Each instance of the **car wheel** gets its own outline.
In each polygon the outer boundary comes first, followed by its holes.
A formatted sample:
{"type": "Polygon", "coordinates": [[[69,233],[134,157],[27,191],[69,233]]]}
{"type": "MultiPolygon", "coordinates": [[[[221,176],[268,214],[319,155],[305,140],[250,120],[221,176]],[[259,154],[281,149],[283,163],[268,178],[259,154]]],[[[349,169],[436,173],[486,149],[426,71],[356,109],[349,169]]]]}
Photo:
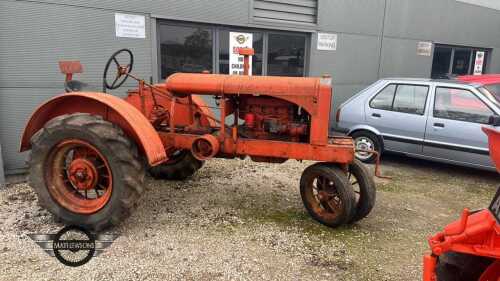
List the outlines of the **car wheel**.
{"type": "MultiPolygon", "coordinates": [[[[380,154],[381,154],[382,150],[382,145],[380,140],[375,134],[365,131],[359,131],[352,134],[351,136],[354,140],[356,150],[374,150],[380,154]]],[[[356,158],[365,163],[374,163],[377,157],[376,154],[362,151],[357,151],[355,154],[356,158]]]]}

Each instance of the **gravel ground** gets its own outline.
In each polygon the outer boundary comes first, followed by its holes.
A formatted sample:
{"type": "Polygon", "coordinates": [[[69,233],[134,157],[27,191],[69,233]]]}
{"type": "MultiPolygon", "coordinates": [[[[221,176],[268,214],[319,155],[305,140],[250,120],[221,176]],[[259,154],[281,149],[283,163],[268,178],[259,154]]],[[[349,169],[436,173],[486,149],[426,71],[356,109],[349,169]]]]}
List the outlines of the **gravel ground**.
{"type": "Polygon", "coordinates": [[[365,219],[354,225],[333,229],[318,224],[309,217],[303,208],[298,190],[298,181],[303,170],[312,163],[291,161],[280,165],[254,163],[247,160],[211,160],[194,176],[185,182],[147,180],[147,191],[138,210],[123,224],[107,232],[120,234],[111,247],[82,267],[74,268],[66,267],[43,252],[26,234],[33,233],[55,233],[63,226],[56,223],[50,214],[38,207],[36,196],[26,184],[11,185],[0,191],[0,258],[2,262],[0,280],[153,280],[157,279],[176,280],[421,280],[421,256],[427,250],[426,237],[458,217],[462,207],[481,208],[487,206],[500,182],[497,174],[394,156],[387,156],[383,162],[383,172],[393,180],[377,180],[377,203],[373,212],[365,219]]]}

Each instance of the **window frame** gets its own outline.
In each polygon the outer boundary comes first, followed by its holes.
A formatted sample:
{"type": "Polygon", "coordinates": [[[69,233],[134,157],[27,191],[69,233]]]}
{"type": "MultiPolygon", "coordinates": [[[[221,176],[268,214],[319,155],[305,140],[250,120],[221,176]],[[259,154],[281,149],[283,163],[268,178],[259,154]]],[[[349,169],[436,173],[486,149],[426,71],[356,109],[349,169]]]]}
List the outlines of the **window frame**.
{"type": "Polygon", "coordinates": [[[436,85],[434,88],[434,93],[433,97],[434,99],[432,107],[432,117],[446,120],[450,120],[454,121],[470,123],[476,124],[487,125],[488,123],[475,122],[471,121],[457,120],[457,119],[435,116],[435,112],[437,97],[437,92],[438,88],[452,89],[459,90],[467,91],[469,92],[491,111],[491,115],[496,115],[496,112],[478,95],[472,90],[467,88],[456,87],[450,86],[442,86],[436,85]]]}
{"type": "Polygon", "coordinates": [[[433,73],[434,59],[436,55],[436,48],[447,48],[451,50],[450,59],[448,65],[448,69],[446,74],[448,77],[461,76],[459,75],[453,74],[453,67],[456,50],[467,50],[471,52],[469,59],[469,63],[468,74],[464,75],[472,75],[474,70],[475,57],[475,53],[479,51],[485,52],[485,55],[483,65],[483,74],[488,72],[491,60],[492,52],[493,51],[491,48],[487,48],[467,46],[453,45],[438,43],[433,45],[431,62],[430,71],[430,75],[432,79],[439,79],[434,77],[433,73]]]}
{"type": "Polygon", "coordinates": [[[277,30],[247,27],[243,27],[205,23],[190,22],[184,21],[179,21],[164,19],[157,19],[156,24],[156,47],[157,51],[156,66],[158,73],[158,82],[162,82],[161,71],[161,49],[160,26],[162,25],[209,28],[212,32],[212,72],[218,74],[229,74],[227,73],[220,73],[220,33],[224,31],[233,32],[263,33],[263,48],[262,53],[263,57],[262,64],[262,76],[268,75],[269,34],[279,34],[301,36],[305,38],[304,55],[304,66],[303,77],[309,76],[311,32],[277,30]]]}
{"type": "Polygon", "coordinates": [[[405,114],[424,116],[426,113],[427,104],[429,99],[431,87],[427,84],[423,84],[405,83],[390,82],[381,89],[374,95],[371,98],[368,103],[368,106],[372,109],[376,110],[380,110],[394,112],[405,114]],[[416,113],[411,113],[394,110],[394,103],[396,95],[399,85],[404,86],[417,86],[426,87],[427,89],[427,93],[426,98],[424,104],[424,109],[422,114],[416,113]],[[371,105],[372,101],[383,91],[388,87],[392,85],[393,85],[397,86],[395,87],[390,110],[386,109],[382,109],[376,108],[371,105]]]}

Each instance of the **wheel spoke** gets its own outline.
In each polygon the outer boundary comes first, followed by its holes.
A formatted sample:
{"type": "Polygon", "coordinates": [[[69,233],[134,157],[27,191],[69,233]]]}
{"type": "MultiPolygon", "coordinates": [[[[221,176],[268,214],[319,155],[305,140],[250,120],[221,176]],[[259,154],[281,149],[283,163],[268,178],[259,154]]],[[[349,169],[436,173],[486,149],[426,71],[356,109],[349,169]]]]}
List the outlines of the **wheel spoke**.
{"type": "Polygon", "coordinates": [[[112,86],[111,84],[110,88],[114,88],[117,82],[121,76],[122,75],[117,75],[112,83],[112,86]]]}
{"type": "Polygon", "coordinates": [[[113,60],[118,68],[119,67],[121,66],[117,59],[115,58],[117,57],[113,57],[113,60]]]}

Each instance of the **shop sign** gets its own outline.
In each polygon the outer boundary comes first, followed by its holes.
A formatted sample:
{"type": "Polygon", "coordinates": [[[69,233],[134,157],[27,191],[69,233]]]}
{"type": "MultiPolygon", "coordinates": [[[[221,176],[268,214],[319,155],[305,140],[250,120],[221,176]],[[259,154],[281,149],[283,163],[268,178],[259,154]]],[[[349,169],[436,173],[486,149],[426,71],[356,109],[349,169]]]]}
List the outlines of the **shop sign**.
{"type": "Polygon", "coordinates": [[[135,38],[146,38],[145,25],[145,17],[141,15],[123,14],[119,13],[115,13],[115,25],[116,37],[135,38]]]}
{"type": "Polygon", "coordinates": [[[325,33],[318,33],[317,46],[317,50],[335,51],[337,48],[337,34],[325,33]]]}
{"type": "Polygon", "coordinates": [[[417,45],[417,55],[422,56],[431,56],[432,52],[432,42],[418,42],[417,45]]]}
{"type": "MultiPolygon", "coordinates": [[[[229,74],[234,75],[243,75],[244,71],[244,56],[239,55],[239,48],[253,48],[253,34],[251,33],[230,32],[229,35],[230,38],[229,43],[230,56],[229,57],[229,74]]],[[[249,64],[249,75],[252,75],[252,60],[250,57],[249,64]]]]}
{"type": "Polygon", "coordinates": [[[484,51],[477,51],[476,54],[474,68],[474,75],[479,75],[483,74],[483,69],[485,53],[484,51]]]}

